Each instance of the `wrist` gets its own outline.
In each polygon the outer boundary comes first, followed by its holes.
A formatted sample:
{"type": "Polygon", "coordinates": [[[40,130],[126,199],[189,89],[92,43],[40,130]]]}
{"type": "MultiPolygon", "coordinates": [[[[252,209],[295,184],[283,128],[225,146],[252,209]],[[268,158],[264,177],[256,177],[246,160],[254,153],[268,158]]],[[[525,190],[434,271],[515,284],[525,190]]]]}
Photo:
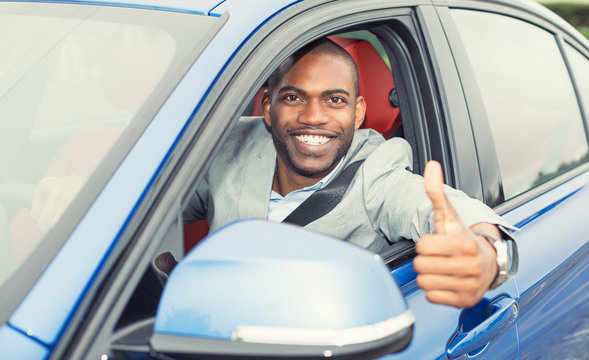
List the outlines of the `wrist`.
{"type": "Polygon", "coordinates": [[[506,241],[494,235],[484,232],[479,232],[475,231],[475,234],[484,238],[491,246],[495,250],[496,258],[496,272],[494,278],[490,284],[489,289],[493,289],[499,286],[507,280],[510,276],[510,268],[509,249],[506,241]]]}

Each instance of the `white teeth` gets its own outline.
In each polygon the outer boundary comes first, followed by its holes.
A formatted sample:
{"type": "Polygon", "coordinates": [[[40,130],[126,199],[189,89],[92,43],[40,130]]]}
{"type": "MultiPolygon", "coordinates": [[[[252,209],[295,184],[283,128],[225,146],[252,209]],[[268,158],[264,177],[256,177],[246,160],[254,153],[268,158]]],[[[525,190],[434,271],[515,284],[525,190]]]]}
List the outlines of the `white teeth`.
{"type": "Polygon", "coordinates": [[[325,136],[311,135],[295,135],[296,139],[301,142],[310,145],[322,145],[326,143],[330,140],[330,138],[325,136]]]}

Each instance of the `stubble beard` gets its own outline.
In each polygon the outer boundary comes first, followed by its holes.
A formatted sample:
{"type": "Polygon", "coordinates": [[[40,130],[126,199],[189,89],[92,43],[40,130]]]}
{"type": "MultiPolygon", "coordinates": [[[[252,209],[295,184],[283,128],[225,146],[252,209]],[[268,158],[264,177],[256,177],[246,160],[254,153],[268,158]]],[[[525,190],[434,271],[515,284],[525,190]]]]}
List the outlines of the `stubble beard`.
{"type": "MultiPolygon", "coordinates": [[[[293,150],[289,148],[284,138],[290,135],[278,136],[272,130],[272,137],[277,153],[287,166],[298,174],[305,177],[312,178],[316,177],[321,174],[332,170],[347,153],[352,143],[353,136],[350,136],[342,145],[338,147],[333,159],[324,166],[319,168],[315,167],[305,167],[304,164],[297,164],[294,160],[293,150]]],[[[308,157],[314,157],[312,154],[308,157]]]]}

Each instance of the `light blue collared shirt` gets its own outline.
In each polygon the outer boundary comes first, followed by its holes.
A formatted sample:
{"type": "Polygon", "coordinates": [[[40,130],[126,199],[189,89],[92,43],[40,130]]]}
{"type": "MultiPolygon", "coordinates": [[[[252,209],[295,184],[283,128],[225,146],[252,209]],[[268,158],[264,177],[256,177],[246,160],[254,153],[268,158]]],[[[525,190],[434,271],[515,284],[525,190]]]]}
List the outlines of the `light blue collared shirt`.
{"type": "Polygon", "coordinates": [[[270,220],[278,222],[282,222],[286,217],[316,191],[322,188],[330,182],[334,176],[344,164],[345,155],[333,170],[322,179],[314,185],[290,192],[284,197],[272,190],[269,203],[268,218],[270,220]]]}

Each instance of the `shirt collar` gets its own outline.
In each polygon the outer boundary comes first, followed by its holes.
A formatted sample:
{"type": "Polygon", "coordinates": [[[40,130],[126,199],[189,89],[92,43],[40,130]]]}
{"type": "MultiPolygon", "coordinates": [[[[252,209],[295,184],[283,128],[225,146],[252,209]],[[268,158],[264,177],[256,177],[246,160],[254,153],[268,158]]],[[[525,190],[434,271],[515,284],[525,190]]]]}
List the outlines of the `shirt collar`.
{"type": "MultiPolygon", "coordinates": [[[[316,183],[310,186],[297,190],[295,190],[286,195],[293,194],[299,192],[306,192],[311,191],[313,192],[319,190],[329,183],[339,171],[343,166],[345,159],[345,155],[339,162],[337,166],[329,173],[323,178],[316,183]]],[[[272,190],[271,195],[271,200],[277,200],[284,198],[280,194],[272,190]]]]}

